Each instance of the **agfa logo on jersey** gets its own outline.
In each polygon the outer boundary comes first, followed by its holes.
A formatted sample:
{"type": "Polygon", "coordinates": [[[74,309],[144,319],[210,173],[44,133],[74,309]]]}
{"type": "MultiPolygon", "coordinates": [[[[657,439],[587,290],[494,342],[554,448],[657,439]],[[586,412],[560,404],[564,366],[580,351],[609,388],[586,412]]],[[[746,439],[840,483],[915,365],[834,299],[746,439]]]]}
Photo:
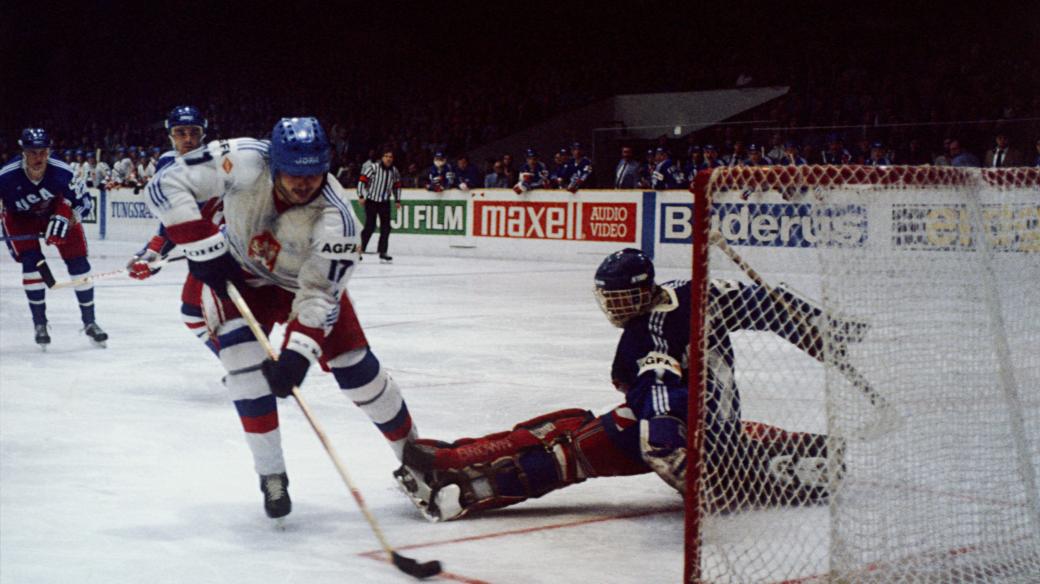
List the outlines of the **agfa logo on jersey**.
{"type": "Polygon", "coordinates": [[[356,251],[358,247],[356,244],[339,242],[335,243],[327,243],[322,246],[321,253],[326,254],[339,254],[352,253],[356,251]]]}

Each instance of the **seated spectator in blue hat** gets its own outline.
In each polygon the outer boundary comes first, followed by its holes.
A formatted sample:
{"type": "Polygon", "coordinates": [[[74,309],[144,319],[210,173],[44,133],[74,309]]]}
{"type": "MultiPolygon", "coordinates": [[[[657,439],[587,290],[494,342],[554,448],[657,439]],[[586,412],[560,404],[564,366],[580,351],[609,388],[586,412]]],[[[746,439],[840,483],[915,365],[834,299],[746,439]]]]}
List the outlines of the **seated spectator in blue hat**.
{"type": "Polygon", "coordinates": [[[491,168],[492,172],[485,175],[484,188],[510,188],[510,179],[505,171],[504,164],[501,160],[493,161],[491,168]]]}
{"type": "Polygon", "coordinates": [[[703,148],[703,160],[698,169],[699,170],[711,169],[725,165],[719,158],[718,151],[713,144],[706,144],[703,148]]]}
{"type": "Polygon", "coordinates": [[[773,161],[763,154],[762,149],[759,145],[752,143],[747,147],[747,157],[742,164],[744,166],[769,166],[773,164],[773,161]]]}
{"type": "Polygon", "coordinates": [[[566,166],[570,159],[570,151],[566,148],[561,148],[553,154],[553,163],[549,174],[551,188],[557,189],[564,187],[564,180],[563,176],[566,171],[566,166]]]}
{"type": "Polygon", "coordinates": [[[837,135],[832,135],[828,137],[827,149],[821,153],[821,163],[829,165],[842,165],[849,164],[852,159],[852,157],[848,150],[844,148],[843,139],[837,135]]]}
{"type": "Polygon", "coordinates": [[[528,148],[525,154],[526,162],[520,167],[518,172],[519,178],[518,182],[513,188],[514,192],[520,194],[528,192],[535,189],[540,189],[550,188],[549,171],[545,164],[539,161],[538,153],[532,148],[528,148]]]}
{"type": "Polygon", "coordinates": [[[682,168],[683,173],[687,181],[691,181],[696,174],[704,160],[702,148],[698,145],[694,144],[689,147],[687,153],[687,159],[682,168]]]}
{"type": "Polygon", "coordinates": [[[433,164],[427,171],[426,190],[434,192],[442,192],[449,189],[456,188],[456,175],[454,170],[451,165],[447,163],[447,159],[443,151],[437,151],[434,153],[433,164]]]}
{"type": "Polygon", "coordinates": [[[483,183],[476,168],[470,164],[467,155],[463,154],[458,156],[455,170],[457,186],[460,190],[467,191],[474,188],[480,188],[483,183]]]}
{"type": "Polygon", "coordinates": [[[971,153],[963,149],[958,139],[951,140],[949,149],[951,158],[950,165],[956,167],[979,167],[980,163],[979,159],[971,153]]]}
{"type": "Polygon", "coordinates": [[[680,168],[671,160],[669,150],[663,147],[658,147],[655,151],[655,165],[652,174],[652,180],[651,187],[655,190],[677,189],[686,186],[683,174],[680,168]]]}
{"type": "Polygon", "coordinates": [[[592,173],[592,163],[584,154],[583,146],[579,142],[575,142],[571,145],[570,156],[567,162],[564,166],[562,173],[559,177],[561,189],[562,188],[572,193],[576,193],[588,180],[592,173]]]}
{"type": "Polygon", "coordinates": [[[865,165],[872,166],[887,166],[892,164],[886,156],[884,147],[881,142],[875,142],[871,144],[869,155],[864,162],[865,165]]]}
{"type": "Polygon", "coordinates": [[[778,164],[788,166],[795,166],[806,165],[807,163],[806,159],[799,154],[799,148],[798,144],[792,141],[788,141],[784,143],[783,153],[777,162],[778,164]]]}

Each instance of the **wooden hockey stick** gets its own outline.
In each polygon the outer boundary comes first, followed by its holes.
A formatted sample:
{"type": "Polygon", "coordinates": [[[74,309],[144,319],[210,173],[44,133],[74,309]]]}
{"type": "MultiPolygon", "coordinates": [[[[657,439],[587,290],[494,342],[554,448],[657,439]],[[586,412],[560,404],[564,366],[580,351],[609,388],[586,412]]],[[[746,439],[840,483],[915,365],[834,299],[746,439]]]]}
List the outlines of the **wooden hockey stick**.
{"type": "MultiPolygon", "coordinates": [[[[90,283],[98,280],[110,278],[122,275],[129,271],[125,268],[111,271],[92,274],[60,282],[57,282],[45,260],[40,260],[36,266],[45,284],[51,289],[58,289],[77,286],[90,283]]],[[[178,256],[171,259],[166,259],[156,263],[157,267],[165,266],[167,263],[184,260],[186,256],[178,256]]]]}
{"type": "MultiPolygon", "coordinates": [[[[709,243],[716,246],[748,276],[754,283],[765,289],[772,300],[783,308],[794,322],[802,338],[809,337],[809,342],[814,345],[818,343],[824,348],[824,341],[820,338],[818,330],[805,322],[802,314],[792,308],[778,291],[767,283],[762,276],[743,259],[728,243],[719,231],[712,231],[709,236],[709,243]]],[[[881,413],[883,418],[887,417],[885,429],[891,430],[891,423],[898,423],[902,421],[891,405],[849,361],[844,357],[830,361],[846,378],[853,386],[860,390],[881,413]]],[[[824,361],[823,354],[818,359],[824,361]]]]}
{"type": "MultiPolygon", "coordinates": [[[[292,387],[292,394],[308,422],[322,444],[332,462],[368,523],[382,548],[387,554],[394,565],[403,572],[419,579],[428,578],[440,573],[442,569],[440,562],[435,560],[421,563],[400,554],[389,544],[382,530],[364,500],[359,490],[347,472],[346,468],[339,458],[331,442],[317,421],[309,406],[302,398],[298,387],[292,387]]],[[[229,296],[270,359],[274,360],[278,359],[268,338],[246,302],[234,285],[229,282],[227,286],[229,296]]]]}

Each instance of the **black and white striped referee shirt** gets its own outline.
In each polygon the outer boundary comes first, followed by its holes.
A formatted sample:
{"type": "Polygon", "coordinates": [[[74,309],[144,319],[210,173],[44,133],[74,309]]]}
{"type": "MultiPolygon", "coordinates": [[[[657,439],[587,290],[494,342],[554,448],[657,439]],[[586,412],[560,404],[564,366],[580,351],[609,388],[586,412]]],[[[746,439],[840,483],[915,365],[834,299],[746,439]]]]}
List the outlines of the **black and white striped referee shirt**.
{"type": "Polygon", "coordinates": [[[386,167],[380,162],[368,166],[359,178],[358,187],[358,195],[374,202],[386,202],[392,195],[395,201],[399,202],[401,197],[401,181],[400,174],[396,166],[386,167]]]}

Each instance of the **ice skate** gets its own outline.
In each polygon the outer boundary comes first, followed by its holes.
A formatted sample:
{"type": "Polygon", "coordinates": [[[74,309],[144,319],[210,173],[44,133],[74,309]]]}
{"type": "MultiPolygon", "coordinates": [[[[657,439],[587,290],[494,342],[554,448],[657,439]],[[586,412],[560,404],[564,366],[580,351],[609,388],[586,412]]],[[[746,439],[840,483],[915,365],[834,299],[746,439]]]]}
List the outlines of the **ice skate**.
{"type": "Polygon", "coordinates": [[[431,522],[449,521],[460,517],[464,511],[461,501],[461,488],[456,484],[449,484],[442,486],[431,486],[428,475],[406,465],[403,465],[392,473],[402,490],[410,499],[424,517],[431,522]]]}
{"type": "Polygon", "coordinates": [[[47,328],[48,328],[46,324],[35,324],[35,342],[40,346],[43,351],[46,351],[47,347],[51,341],[47,328]]]}
{"type": "Polygon", "coordinates": [[[383,263],[388,263],[386,264],[392,263],[393,258],[387,254],[383,253],[384,254],[379,254],[380,262],[383,263]]]}
{"type": "Polygon", "coordinates": [[[91,342],[95,345],[104,348],[108,339],[108,334],[101,329],[96,323],[88,323],[82,331],[91,339],[91,342]]]}
{"type": "Polygon", "coordinates": [[[286,472],[277,474],[260,475],[260,488],[264,495],[264,508],[268,517],[275,519],[278,526],[283,524],[283,518],[291,512],[292,503],[287,489],[289,482],[286,472]]]}

